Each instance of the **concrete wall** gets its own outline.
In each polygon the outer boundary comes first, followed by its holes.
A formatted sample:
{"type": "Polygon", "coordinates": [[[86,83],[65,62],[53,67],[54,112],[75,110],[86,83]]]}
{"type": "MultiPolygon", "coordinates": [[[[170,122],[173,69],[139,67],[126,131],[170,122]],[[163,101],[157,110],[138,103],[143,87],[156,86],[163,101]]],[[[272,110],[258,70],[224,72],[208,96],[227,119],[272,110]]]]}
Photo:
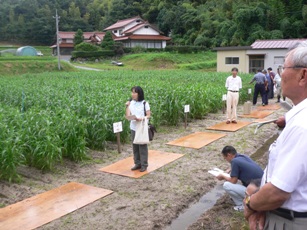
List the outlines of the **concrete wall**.
{"type": "Polygon", "coordinates": [[[272,68],[275,73],[279,65],[283,65],[284,59],[285,56],[288,50],[286,49],[261,49],[259,50],[248,50],[247,49],[246,54],[251,55],[263,54],[264,56],[264,68],[266,69],[270,67],[272,68]]]}
{"type": "Polygon", "coordinates": [[[159,35],[159,32],[158,32],[150,27],[146,28],[144,27],[134,32],[134,34],[141,35],[159,35]]]}
{"type": "Polygon", "coordinates": [[[217,51],[217,71],[220,72],[230,72],[233,67],[237,67],[239,70],[239,72],[248,73],[248,57],[246,54],[246,50],[228,50],[226,51],[217,51]],[[226,57],[238,57],[239,59],[239,64],[226,64],[226,57]]]}
{"type": "Polygon", "coordinates": [[[239,70],[239,72],[248,73],[249,71],[249,55],[264,55],[264,68],[272,67],[273,71],[276,72],[278,66],[283,64],[285,55],[286,55],[287,51],[287,49],[255,49],[253,50],[221,50],[217,51],[217,71],[220,72],[228,72],[230,71],[232,67],[237,67],[239,70]],[[239,59],[239,64],[226,64],[225,60],[226,58],[227,57],[238,57],[239,59]]]}

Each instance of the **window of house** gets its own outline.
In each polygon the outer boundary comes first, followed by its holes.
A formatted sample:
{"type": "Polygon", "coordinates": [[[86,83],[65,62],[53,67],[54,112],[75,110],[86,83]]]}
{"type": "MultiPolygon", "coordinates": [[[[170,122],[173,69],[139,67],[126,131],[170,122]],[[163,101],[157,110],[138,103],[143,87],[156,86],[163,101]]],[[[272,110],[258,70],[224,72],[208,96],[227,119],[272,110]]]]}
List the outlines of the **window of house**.
{"type": "Polygon", "coordinates": [[[264,55],[250,55],[249,58],[249,73],[256,73],[258,69],[264,69],[264,59],[265,59],[264,55]]]}
{"type": "Polygon", "coordinates": [[[148,26],[143,27],[147,29],[148,29],[148,26]]]}
{"type": "Polygon", "coordinates": [[[225,60],[225,64],[239,64],[239,57],[226,57],[225,60]]]}
{"type": "Polygon", "coordinates": [[[274,59],[274,64],[277,65],[283,65],[284,61],[284,57],[282,56],[275,56],[274,59]]]}
{"type": "Polygon", "coordinates": [[[117,30],[114,30],[113,33],[117,33],[117,30]]]}

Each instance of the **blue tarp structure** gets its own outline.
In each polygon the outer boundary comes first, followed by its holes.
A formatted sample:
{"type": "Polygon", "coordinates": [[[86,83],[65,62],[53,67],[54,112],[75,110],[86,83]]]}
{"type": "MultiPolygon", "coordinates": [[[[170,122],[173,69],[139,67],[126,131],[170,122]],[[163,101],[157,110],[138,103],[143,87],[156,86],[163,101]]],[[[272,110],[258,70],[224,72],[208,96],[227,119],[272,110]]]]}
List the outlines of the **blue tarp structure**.
{"type": "Polygon", "coordinates": [[[19,48],[18,48],[16,52],[16,55],[19,56],[37,56],[37,51],[34,47],[28,46],[24,46],[19,48]]]}

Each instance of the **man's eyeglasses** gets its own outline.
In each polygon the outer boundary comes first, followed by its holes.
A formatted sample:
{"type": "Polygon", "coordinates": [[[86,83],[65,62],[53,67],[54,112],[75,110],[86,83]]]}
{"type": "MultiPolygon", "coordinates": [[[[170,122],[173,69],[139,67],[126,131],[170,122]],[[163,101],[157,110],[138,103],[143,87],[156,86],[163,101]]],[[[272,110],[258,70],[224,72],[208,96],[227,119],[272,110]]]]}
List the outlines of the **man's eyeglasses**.
{"type": "Polygon", "coordinates": [[[307,67],[301,66],[292,66],[290,67],[282,67],[283,71],[284,70],[288,68],[294,69],[307,68],[307,67]]]}

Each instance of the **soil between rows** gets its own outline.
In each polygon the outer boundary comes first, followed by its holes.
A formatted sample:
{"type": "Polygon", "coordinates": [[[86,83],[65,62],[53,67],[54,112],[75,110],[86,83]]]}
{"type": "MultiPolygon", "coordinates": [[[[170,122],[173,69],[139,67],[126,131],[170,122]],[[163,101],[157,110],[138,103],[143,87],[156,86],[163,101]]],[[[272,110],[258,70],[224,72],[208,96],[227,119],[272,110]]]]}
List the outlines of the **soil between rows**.
{"type": "MultiPolygon", "coordinates": [[[[225,120],[225,115],[220,111],[215,114],[209,114],[201,120],[191,120],[186,130],[183,123],[175,127],[160,127],[154,141],[149,145],[149,149],[185,154],[185,156],[143,177],[136,179],[101,172],[97,170],[108,165],[132,155],[132,148],[130,143],[122,145],[122,153],[117,154],[117,146],[113,143],[109,143],[107,150],[102,152],[98,151],[89,151],[94,160],[77,164],[66,160],[63,165],[58,165],[56,171],[45,173],[35,169],[26,167],[20,168],[20,172],[24,175],[23,181],[19,184],[0,181],[0,203],[1,207],[9,205],[73,181],[114,191],[114,193],[37,229],[142,229],[163,229],[185,209],[190,205],[198,201],[200,197],[209,191],[218,183],[222,183],[206,172],[215,166],[224,169],[229,167],[228,163],[224,161],[220,153],[222,148],[226,145],[233,145],[241,153],[251,155],[259,149],[256,159],[264,169],[267,159],[265,150],[260,149],[268,139],[272,138],[277,132],[276,125],[272,124],[265,125],[254,134],[256,126],[250,125],[235,132],[222,132],[228,135],[198,150],[166,145],[170,141],[195,132],[221,132],[219,131],[209,131],[205,128],[225,120]]],[[[212,209],[203,214],[198,221],[189,227],[189,229],[238,229],[246,227],[242,213],[235,212],[232,208],[233,204],[228,196],[223,196],[212,209]]],[[[266,118],[268,119],[276,118],[285,113],[284,109],[280,109],[266,118]]],[[[240,105],[238,109],[238,114],[242,114],[244,106],[240,105]]],[[[242,118],[242,120],[251,121],[255,119],[242,118]]],[[[273,99],[270,103],[274,103],[273,99]]]]}

